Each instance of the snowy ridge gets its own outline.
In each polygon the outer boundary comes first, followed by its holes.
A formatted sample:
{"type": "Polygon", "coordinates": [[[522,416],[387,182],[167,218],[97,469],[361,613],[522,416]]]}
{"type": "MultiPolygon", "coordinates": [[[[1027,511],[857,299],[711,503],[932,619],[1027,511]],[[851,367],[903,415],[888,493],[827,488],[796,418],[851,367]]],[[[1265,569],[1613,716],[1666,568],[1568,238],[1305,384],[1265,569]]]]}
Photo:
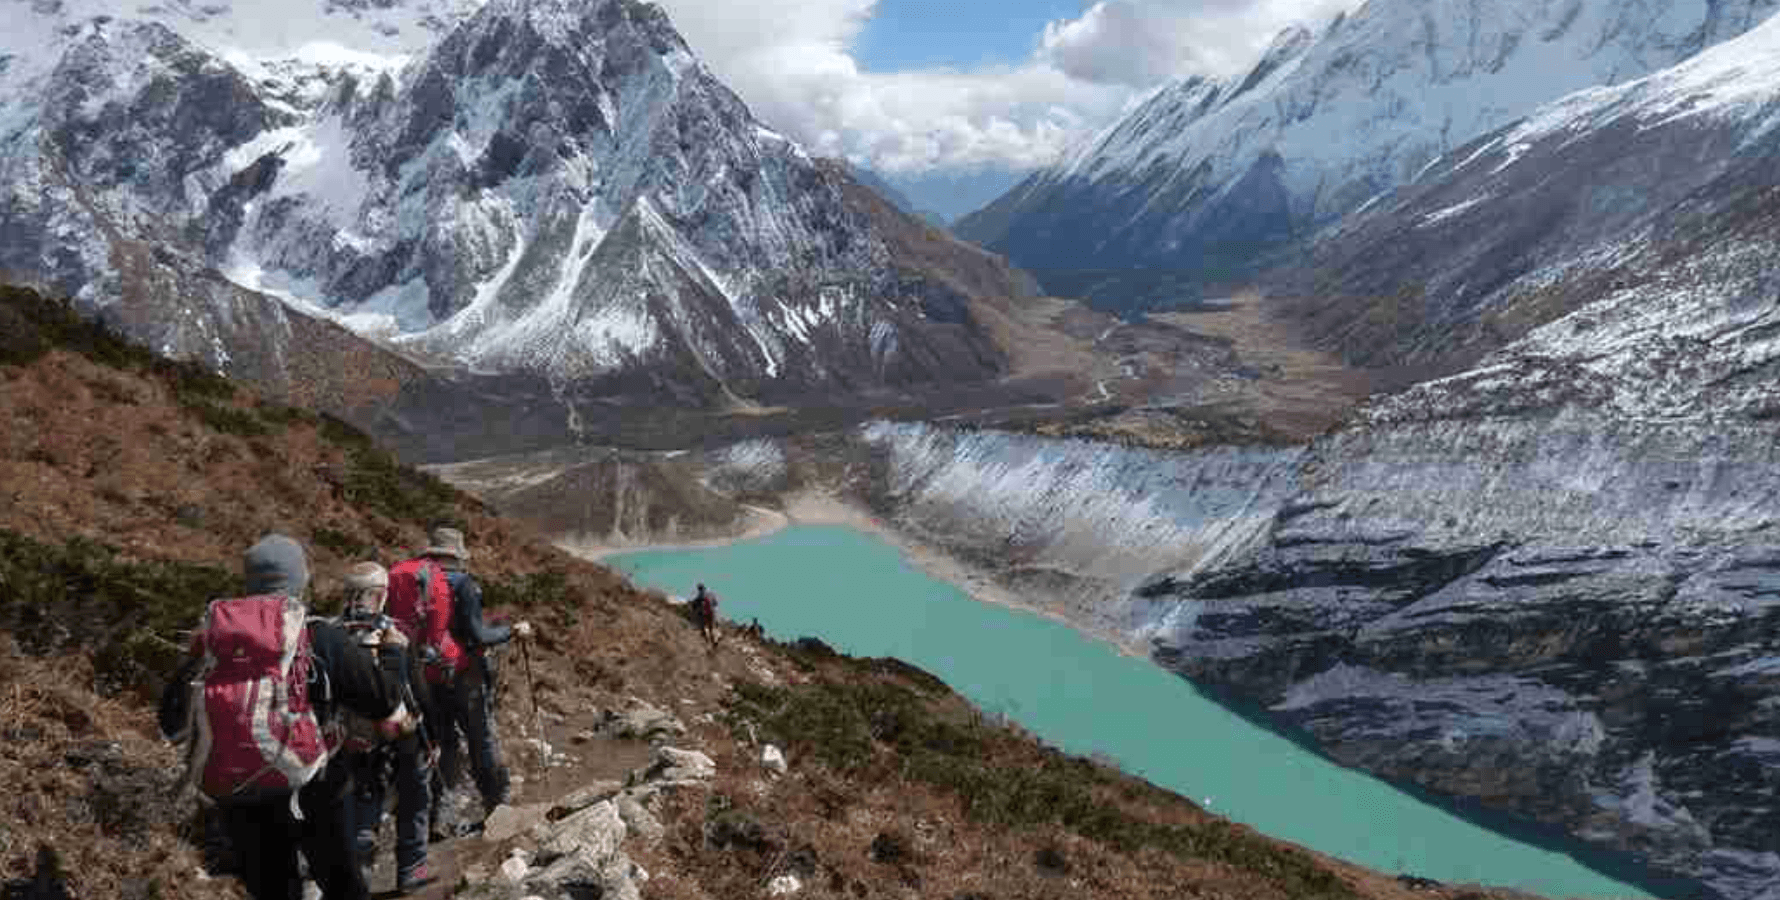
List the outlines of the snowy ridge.
{"type": "MultiPolygon", "coordinates": [[[[1412,182],[1440,157],[1560,96],[1641,78],[1755,27],[1776,10],[1775,0],[1670,3],[1665,0],[1372,0],[1315,35],[1300,28],[1287,31],[1248,76],[1221,83],[1189,77],[1158,92],[1109,129],[959,226],[962,232],[1033,268],[1185,267],[1250,264],[1256,250],[1301,238],[1398,186],[1412,182]]],[[[1770,62],[1751,58],[1743,79],[1718,66],[1717,97],[1752,93],[1770,62]]]]}
{"type": "Polygon", "coordinates": [[[994,353],[953,345],[987,338],[943,334],[901,298],[885,244],[844,200],[839,180],[797,145],[754,121],[745,106],[697,61],[659,7],[630,0],[495,0],[451,5],[464,15],[447,21],[432,2],[355,5],[335,0],[312,22],[302,17],[275,58],[226,9],[194,26],[177,9],[153,20],[88,21],[70,29],[14,104],[0,108],[0,142],[17,149],[0,160],[8,206],[0,204],[0,266],[107,306],[124,291],[106,242],[138,240],[410,354],[489,371],[524,371],[556,380],[619,379],[640,370],[685,386],[684,396],[816,389],[830,379],[854,386],[992,376],[994,353]],[[303,29],[326,33],[337,19],[342,43],[319,45],[303,29]],[[74,196],[44,195],[65,174],[74,196]],[[55,249],[82,234],[79,258],[55,249]],[[154,159],[153,172],[130,155],[154,159]]]}
{"type": "Polygon", "coordinates": [[[1432,161],[1414,180],[1320,234],[1303,259],[1268,276],[1278,295],[1314,293],[1326,299],[1322,315],[1353,323],[1338,348],[1359,362],[1436,362],[1452,354],[1494,349],[1598,300],[1635,290],[1653,305],[1634,318],[1697,315],[1715,295],[1745,281],[1719,258],[1758,264],[1761,241],[1738,237],[1732,225],[1757,211],[1746,200],[1780,183],[1771,161],[1780,111],[1780,22],[1780,16],[1670,68],[1616,86],[1588,88],[1530,111],[1527,116],[1432,161]],[[1415,294],[1415,315],[1392,314],[1388,297],[1415,294]],[[1684,245],[1695,259],[1683,267],[1661,259],[1684,245]],[[1369,323],[1356,311],[1378,310],[1369,323]]]}
{"type": "MultiPolygon", "coordinates": [[[[1637,119],[1642,127],[1657,128],[1693,117],[1742,120],[1749,117],[1753,109],[1772,109],[1780,104],[1780,16],[1776,16],[1744,35],[1707,50],[1678,65],[1624,85],[1580,92],[1542,108],[1491,143],[1521,148],[1560,131],[1582,131],[1628,115],[1637,119]]],[[[1768,133],[1780,120],[1772,116],[1748,134],[1751,143],[1768,133]]],[[[1511,153],[1498,167],[1510,166],[1517,157],[1511,153]]]]}

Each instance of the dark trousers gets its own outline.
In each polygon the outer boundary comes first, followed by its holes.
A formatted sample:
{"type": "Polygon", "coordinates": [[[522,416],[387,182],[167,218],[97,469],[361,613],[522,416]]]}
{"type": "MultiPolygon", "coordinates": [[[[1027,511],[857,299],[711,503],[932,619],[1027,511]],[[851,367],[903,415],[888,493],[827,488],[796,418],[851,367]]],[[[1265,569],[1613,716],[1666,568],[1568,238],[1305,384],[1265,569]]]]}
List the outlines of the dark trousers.
{"type": "Polygon", "coordinates": [[[327,900],[368,900],[369,889],[353,857],[354,818],[350,794],[351,774],[343,759],[337,758],[297,794],[302,820],[293,817],[289,795],[261,800],[230,802],[218,807],[233,842],[242,880],[253,900],[299,900],[302,889],[297,856],[299,847],[309,864],[309,870],[327,900]]]}
{"type": "Polygon", "coordinates": [[[430,811],[429,784],[431,774],[426,747],[417,733],[372,751],[354,755],[355,788],[356,850],[361,857],[370,858],[375,852],[378,826],[387,796],[388,781],[385,776],[384,753],[393,756],[396,794],[396,834],[395,857],[398,874],[411,874],[427,861],[428,816],[430,811]]]}
{"type": "Polygon", "coordinates": [[[436,811],[442,795],[458,780],[462,763],[459,757],[459,736],[467,743],[469,764],[486,812],[508,800],[509,773],[502,763],[487,685],[477,664],[472,664],[469,670],[446,684],[432,686],[433,714],[428,717],[428,723],[440,745],[440,761],[435,778],[434,802],[436,811]]]}

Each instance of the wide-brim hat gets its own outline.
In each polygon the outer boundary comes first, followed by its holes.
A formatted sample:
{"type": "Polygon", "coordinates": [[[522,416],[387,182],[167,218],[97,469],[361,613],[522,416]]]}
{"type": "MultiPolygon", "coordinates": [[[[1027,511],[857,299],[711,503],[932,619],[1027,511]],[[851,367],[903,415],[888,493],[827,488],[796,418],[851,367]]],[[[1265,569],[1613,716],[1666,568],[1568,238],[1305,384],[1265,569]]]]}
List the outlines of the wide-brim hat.
{"type": "Polygon", "coordinates": [[[445,556],[467,561],[471,555],[466,546],[462,532],[455,528],[441,527],[432,530],[429,535],[429,546],[422,551],[424,555],[445,556]]]}
{"type": "Polygon", "coordinates": [[[377,563],[368,561],[355,564],[344,577],[345,584],[350,590],[357,591],[382,590],[386,588],[388,583],[387,569],[377,563]]]}

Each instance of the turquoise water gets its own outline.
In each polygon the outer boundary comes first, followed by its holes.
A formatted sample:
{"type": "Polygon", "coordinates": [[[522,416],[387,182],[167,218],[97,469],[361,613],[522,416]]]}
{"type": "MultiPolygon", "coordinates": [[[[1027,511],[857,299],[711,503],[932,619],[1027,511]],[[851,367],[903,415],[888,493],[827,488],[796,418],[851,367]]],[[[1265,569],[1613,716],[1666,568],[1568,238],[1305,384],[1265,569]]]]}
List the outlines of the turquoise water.
{"type": "Polygon", "coordinates": [[[841,527],[797,526],[763,539],[718,548],[630,553],[606,560],[642,584],[685,596],[702,580],[720,595],[722,616],[741,623],[757,617],[770,634],[784,639],[811,634],[853,656],[896,656],[932,672],[986,710],[1005,714],[1049,743],[1076,754],[1105,754],[1125,769],[1265,832],[1373,868],[1454,882],[1516,887],[1552,897],[1646,898],[1651,895],[1593,871],[1566,854],[1529,845],[1473,824],[1366,775],[1344,769],[1206,699],[1190,684],[1147,661],[1126,656],[1052,620],[972,600],[958,589],[921,573],[894,548],[865,534],[841,527]]]}

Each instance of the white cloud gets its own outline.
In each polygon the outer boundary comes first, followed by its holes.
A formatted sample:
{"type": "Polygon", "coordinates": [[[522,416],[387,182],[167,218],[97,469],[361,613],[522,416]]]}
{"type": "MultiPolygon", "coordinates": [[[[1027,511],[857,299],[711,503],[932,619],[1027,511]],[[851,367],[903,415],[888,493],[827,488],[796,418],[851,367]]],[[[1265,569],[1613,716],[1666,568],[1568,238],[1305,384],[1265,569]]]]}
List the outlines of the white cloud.
{"type": "Polygon", "coordinates": [[[879,73],[862,70],[849,50],[873,11],[876,0],[774,0],[772,15],[761,15],[759,6],[726,0],[660,0],[675,23],[708,66],[746,100],[757,116],[824,155],[845,156],[891,173],[990,166],[1026,169],[1047,164],[1069,145],[1109,123],[1138,94],[1166,78],[1189,71],[1232,72],[1252,62],[1278,29],[1299,15],[1316,18],[1355,0],[1098,0],[1077,19],[1054,22],[1034,37],[1032,58],[1017,66],[879,73]]]}
{"type": "Polygon", "coordinates": [[[1318,27],[1339,11],[1355,6],[1354,0],[1098,0],[1077,19],[1051,22],[1042,33],[1038,55],[1074,78],[1144,88],[1176,75],[1202,73],[1232,76],[1249,67],[1280,30],[1296,22],[1318,27]]]}

